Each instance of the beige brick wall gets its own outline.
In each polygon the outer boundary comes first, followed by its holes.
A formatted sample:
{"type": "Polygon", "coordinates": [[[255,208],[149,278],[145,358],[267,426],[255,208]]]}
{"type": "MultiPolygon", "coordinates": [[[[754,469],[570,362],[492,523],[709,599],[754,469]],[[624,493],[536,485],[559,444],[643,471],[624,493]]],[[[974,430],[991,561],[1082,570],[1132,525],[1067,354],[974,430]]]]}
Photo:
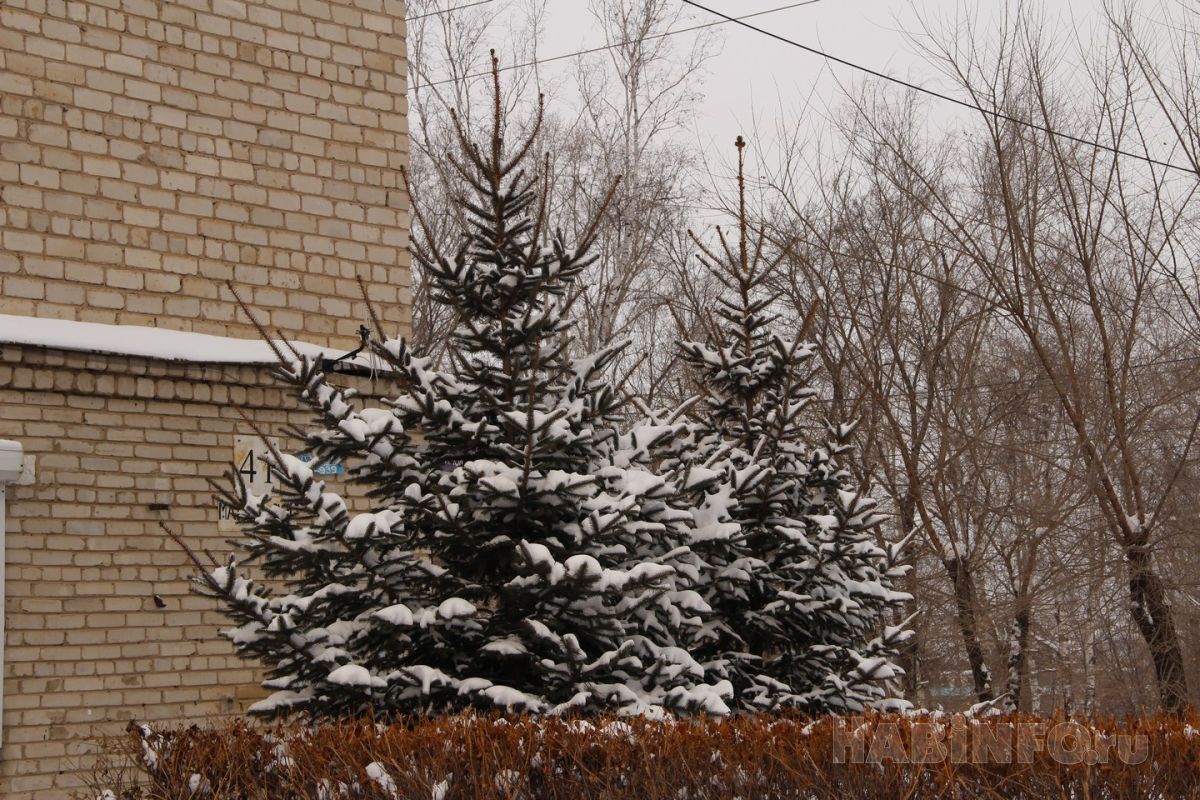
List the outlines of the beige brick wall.
{"type": "MultiPolygon", "coordinates": [[[[243,337],[256,336],[225,285],[230,281],[270,326],[313,343],[350,347],[364,315],[355,278],[361,275],[385,320],[402,332],[409,323],[408,218],[400,171],[407,159],[404,2],[398,0],[0,0],[0,313],[168,328],[243,337]]],[[[17,439],[38,462],[35,484],[9,488],[4,735],[0,759],[0,798],[65,798],[78,784],[97,737],[119,731],[128,720],[193,720],[239,712],[257,692],[255,666],[242,663],[216,634],[221,618],[211,603],[188,593],[190,566],[157,526],[167,520],[195,546],[225,550],[207,478],[220,475],[232,457],[233,435],[247,433],[238,406],[269,431],[309,420],[260,369],[184,365],[8,346],[0,342],[0,438],[17,439]]]]}
{"type": "Polygon", "coordinates": [[[190,568],[183,553],[159,529],[160,520],[182,533],[193,548],[228,553],[207,479],[220,477],[231,461],[234,434],[249,433],[236,408],[246,410],[268,433],[279,434],[285,423],[307,425],[311,416],[261,370],[174,365],[146,360],[0,346],[0,438],[18,439],[36,460],[36,480],[33,486],[10,486],[7,546],[7,614],[3,749],[0,753],[0,797],[10,799],[66,797],[79,786],[100,737],[120,732],[128,721],[199,720],[243,711],[251,698],[261,697],[254,665],[241,661],[216,631],[228,625],[213,602],[189,593],[190,568]],[[166,502],[170,510],[154,511],[149,505],[166,502]],[[166,601],[163,610],[155,606],[154,594],[166,601]]]}
{"type": "Polygon", "coordinates": [[[364,276],[388,321],[402,328],[408,323],[407,209],[399,170],[407,159],[403,0],[0,0],[0,313],[165,327],[229,335],[253,335],[224,284],[231,280],[274,328],[320,344],[350,344],[364,315],[354,277],[364,276]]]}

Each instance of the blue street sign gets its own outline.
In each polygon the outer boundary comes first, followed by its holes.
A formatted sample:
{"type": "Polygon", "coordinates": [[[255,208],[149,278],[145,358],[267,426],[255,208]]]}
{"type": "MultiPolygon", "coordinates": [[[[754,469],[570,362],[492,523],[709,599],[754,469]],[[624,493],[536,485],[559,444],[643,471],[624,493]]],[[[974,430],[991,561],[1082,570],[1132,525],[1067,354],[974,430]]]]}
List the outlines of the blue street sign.
{"type": "MultiPolygon", "coordinates": [[[[326,462],[321,464],[314,469],[315,474],[325,476],[334,476],[344,474],[345,470],[344,463],[340,462],[326,462]]],[[[308,463],[312,461],[314,457],[310,454],[307,453],[296,456],[302,463],[308,463]]]]}

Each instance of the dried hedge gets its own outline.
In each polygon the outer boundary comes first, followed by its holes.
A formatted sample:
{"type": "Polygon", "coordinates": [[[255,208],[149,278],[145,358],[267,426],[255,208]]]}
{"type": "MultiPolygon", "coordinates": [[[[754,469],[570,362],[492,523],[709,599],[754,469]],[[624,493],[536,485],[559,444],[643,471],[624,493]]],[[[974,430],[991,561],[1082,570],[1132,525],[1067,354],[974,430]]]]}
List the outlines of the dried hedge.
{"type": "Polygon", "coordinates": [[[684,800],[751,798],[1065,798],[1200,798],[1200,719],[1162,716],[1075,722],[1066,718],[996,717],[974,720],[935,714],[815,719],[767,715],[718,720],[651,721],[642,719],[554,720],[468,716],[420,719],[388,724],[360,721],[311,728],[296,724],[270,727],[237,721],[224,727],[156,730],[133,724],[95,771],[93,796],[113,800],[198,800],[335,800],[342,798],[437,800],[595,799],[684,800]]]}

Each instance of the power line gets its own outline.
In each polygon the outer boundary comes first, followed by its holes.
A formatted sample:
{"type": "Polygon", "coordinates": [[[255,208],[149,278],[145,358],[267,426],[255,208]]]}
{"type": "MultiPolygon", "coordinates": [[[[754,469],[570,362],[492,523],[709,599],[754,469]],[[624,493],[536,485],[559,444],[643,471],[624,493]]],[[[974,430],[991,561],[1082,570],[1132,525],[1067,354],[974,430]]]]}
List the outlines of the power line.
{"type": "MultiPolygon", "coordinates": [[[[762,11],[735,18],[731,17],[716,21],[623,41],[541,59],[500,67],[501,72],[531,67],[609,50],[639,41],[650,41],[736,22],[814,4],[821,0],[806,0],[762,11]]],[[[492,73],[489,71],[423,84],[427,86],[434,87],[476,78],[490,77],[492,73]]]]}
{"type": "Polygon", "coordinates": [[[994,110],[987,109],[967,101],[907,81],[839,57],[760,27],[744,22],[749,17],[735,18],[691,0],[680,0],[685,4],[704,11],[747,29],[839,64],[932,97],[1006,121],[1056,137],[1126,157],[1194,175],[1193,168],[1126,151],[1116,147],[1062,132],[994,110]]]}
{"type": "MultiPolygon", "coordinates": [[[[749,24],[745,20],[813,4],[821,0],[806,0],[737,17],[728,16],[691,0],[681,0],[686,4],[722,18],[716,21],[664,32],[643,38],[639,41],[650,41],[730,23],[736,23],[751,30],[852,68],[952,103],[1052,135],[1121,155],[1193,174],[1189,168],[1157,160],[1063,133],[977,106],[970,103],[870,69],[749,24]]],[[[499,67],[500,72],[530,67],[613,49],[639,40],[627,40],[605,45],[527,62],[499,67]]],[[[960,389],[988,389],[1047,382],[1052,379],[1048,376],[978,383],[963,385],[960,389]]],[[[1144,369],[1200,361],[1200,357],[1192,356],[1131,364],[1130,369],[1144,369]]],[[[423,84],[427,86],[439,86],[466,80],[492,76],[490,71],[423,84]]],[[[916,395],[927,400],[951,390],[951,386],[933,390],[925,389],[916,395]]],[[[675,204],[682,208],[725,213],[728,209],[681,204],[675,204]]],[[[492,2],[492,0],[483,0],[433,13],[440,14],[492,2]]],[[[899,393],[887,391],[884,397],[901,397],[899,393]]],[[[845,256],[871,261],[862,257],[839,253],[845,256]]],[[[895,366],[894,361],[880,366],[895,366]]],[[[907,359],[899,363],[915,363],[907,359]]]]}
{"type": "Polygon", "coordinates": [[[406,18],[406,23],[408,23],[434,16],[442,15],[461,10],[482,5],[489,4],[495,0],[477,0],[477,2],[472,2],[436,11],[429,12],[406,18]]]}

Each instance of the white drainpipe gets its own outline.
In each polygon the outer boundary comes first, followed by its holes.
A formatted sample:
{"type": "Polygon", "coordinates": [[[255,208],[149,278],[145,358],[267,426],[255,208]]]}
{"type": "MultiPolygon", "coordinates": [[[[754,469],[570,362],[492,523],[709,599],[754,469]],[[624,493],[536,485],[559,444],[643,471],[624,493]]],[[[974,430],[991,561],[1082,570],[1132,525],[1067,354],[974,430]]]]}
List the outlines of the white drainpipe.
{"type": "Polygon", "coordinates": [[[3,743],[3,685],[5,629],[5,542],[6,520],[6,492],[8,484],[15,483],[21,478],[23,469],[23,450],[21,444],[7,440],[0,440],[0,748],[3,743]]]}

